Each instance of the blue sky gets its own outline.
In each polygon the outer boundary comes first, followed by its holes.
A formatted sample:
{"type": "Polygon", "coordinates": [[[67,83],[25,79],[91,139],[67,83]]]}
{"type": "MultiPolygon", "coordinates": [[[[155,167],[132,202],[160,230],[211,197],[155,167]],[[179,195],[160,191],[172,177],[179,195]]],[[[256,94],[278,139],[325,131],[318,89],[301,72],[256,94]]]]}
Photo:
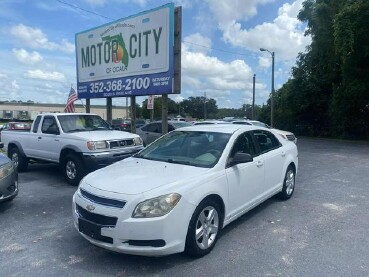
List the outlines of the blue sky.
{"type": "MultiPolygon", "coordinates": [[[[289,78],[291,69],[294,64],[298,53],[304,51],[306,46],[311,43],[311,37],[304,37],[304,25],[296,19],[304,0],[176,0],[174,5],[182,7],[182,83],[180,95],[171,95],[172,99],[178,102],[191,96],[203,96],[205,91],[207,97],[216,99],[218,107],[239,108],[244,104],[252,102],[252,76],[256,73],[256,104],[266,103],[270,91],[271,81],[271,54],[259,51],[261,47],[275,52],[275,86],[277,90],[289,78]]],[[[168,1],[153,0],[0,0],[0,100],[30,100],[41,103],[65,103],[72,83],[76,87],[75,42],[75,34],[121,18],[127,17],[168,3],[168,1]]],[[[113,98],[113,105],[125,105],[125,98],[113,98]]],[[[90,104],[105,104],[103,99],[93,99],[90,104]]],[[[140,105],[146,97],[138,97],[136,101],[140,105]]]]}

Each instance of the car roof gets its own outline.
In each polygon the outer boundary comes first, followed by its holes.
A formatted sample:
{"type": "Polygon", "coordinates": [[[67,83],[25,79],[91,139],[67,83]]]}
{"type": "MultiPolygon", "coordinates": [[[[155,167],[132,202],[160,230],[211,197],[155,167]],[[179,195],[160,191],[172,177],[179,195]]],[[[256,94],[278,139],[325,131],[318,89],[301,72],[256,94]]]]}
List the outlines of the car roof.
{"type": "Polygon", "coordinates": [[[265,129],[265,128],[257,126],[251,125],[247,125],[227,124],[207,124],[209,125],[203,124],[205,125],[194,125],[177,129],[177,130],[196,131],[213,132],[226,133],[231,134],[239,130],[248,131],[260,129],[265,129]]]}
{"type": "Polygon", "coordinates": [[[49,115],[58,115],[56,116],[63,115],[96,115],[98,114],[90,113],[53,113],[47,112],[49,113],[43,113],[38,115],[44,115],[42,116],[49,115]]]}

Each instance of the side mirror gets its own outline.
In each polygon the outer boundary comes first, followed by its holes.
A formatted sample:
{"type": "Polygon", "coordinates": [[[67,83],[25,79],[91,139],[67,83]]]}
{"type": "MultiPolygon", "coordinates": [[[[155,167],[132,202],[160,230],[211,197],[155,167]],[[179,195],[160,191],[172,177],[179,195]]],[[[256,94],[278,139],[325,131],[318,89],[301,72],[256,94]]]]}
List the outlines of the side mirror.
{"type": "Polygon", "coordinates": [[[235,157],[231,158],[228,164],[229,167],[242,163],[246,163],[254,161],[253,160],[253,158],[250,154],[246,153],[238,152],[233,156],[235,157]]]}

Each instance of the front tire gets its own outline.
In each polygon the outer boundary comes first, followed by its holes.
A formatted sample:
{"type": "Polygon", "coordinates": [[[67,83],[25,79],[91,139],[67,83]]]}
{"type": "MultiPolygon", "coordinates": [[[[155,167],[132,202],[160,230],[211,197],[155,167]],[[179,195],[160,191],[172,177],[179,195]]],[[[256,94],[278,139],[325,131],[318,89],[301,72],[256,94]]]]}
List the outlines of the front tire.
{"type": "Polygon", "coordinates": [[[210,199],[201,202],[196,209],[190,221],[189,225],[186,239],[185,252],[191,256],[196,257],[201,257],[211,252],[215,245],[219,237],[222,225],[222,215],[221,210],[217,202],[210,199]]]}
{"type": "Polygon", "coordinates": [[[63,166],[62,167],[64,176],[66,180],[70,185],[77,186],[85,174],[85,169],[81,159],[76,155],[74,154],[69,154],[64,158],[63,162],[63,166]]]}
{"type": "Polygon", "coordinates": [[[17,147],[14,147],[9,150],[9,158],[11,159],[18,171],[19,172],[24,172],[27,170],[28,166],[28,160],[20,151],[17,147]]]}
{"type": "Polygon", "coordinates": [[[284,181],[282,190],[278,195],[278,197],[282,200],[286,200],[290,199],[294,192],[295,186],[295,171],[293,167],[293,166],[290,165],[287,169],[284,181]]]}

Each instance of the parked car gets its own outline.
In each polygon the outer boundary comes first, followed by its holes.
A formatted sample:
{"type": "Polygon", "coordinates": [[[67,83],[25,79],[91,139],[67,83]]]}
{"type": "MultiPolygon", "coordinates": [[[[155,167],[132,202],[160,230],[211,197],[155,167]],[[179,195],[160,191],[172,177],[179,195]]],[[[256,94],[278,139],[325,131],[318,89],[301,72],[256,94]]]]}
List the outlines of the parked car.
{"type": "MultiPolygon", "coordinates": [[[[31,128],[31,123],[25,122],[8,122],[1,127],[0,131],[10,130],[23,131],[29,131],[31,128]]],[[[0,141],[1,139],[1,131],[0,133],[0,141]]]]}
{"type": "MultiPolygon", "coordinates": [[[[131,132],[131,122],[133,122],[129,119],[113,119],[111,125],[113,129],[118,130],[129,132],[131,132]]],[[[134,122],[136,122],[136,129],[141,127],[145,125],[147,123],[146,120],[142,119],[138,119],[134,122]]]]}
{"type": "Polygon", "coordinates": [[[2,126],[1,130],[16,130],[25,131],[29,131],[31,128],[32,123],[26,122],[8,122],[2,126]]]}
{"type": "MultiPolygon", "coordinates": [[[[157,139],[162,136],[162,121],[156,121],[148,124],[142,127],[137,129],[136,132],[142,139],[145,146],[149,144],[157,139]]],[[[172,131],[178,128],[189,126],[192,126],[192,124],[187,122],[179,121],[168,121],[168,132],[172,131]]]]}
{"type": "Polygon", "coordinates": [[[67,182],[72,185],[78,185],[79,181],[89,172],[128,157],[140,151],[143,147],[142,140],[138,135],[114,130],[99,116],[95,114],[85,113],[45,113],[37,116],[33,123],[32,128],[29,132],[17,132],[10,130],[6,130],[2,131],[2,138],[5,150],[14,163],[19,172],[27,170],[28,164],[30,159],[36,161],[51,162],[59,164],[67,182]]]}
{"type": "Polygon", "coordinates": [[[75,227],[82,236],[93,244],[114,251],[138,255],[159,256],[185,251],[192,256],[198,257],[208,254],[214,247],[224,227],[251,209],[272,196],[277,194],[281,199],[286,200],[292,196],[295,188],[295,178],[298,168],[298,154],[296,145],[285,140],[271,130],[256,126],[245,126],[231,124],[223,125],[212,125],[194,126],[177,129],[167,134],[151,144],[134,156],[92,173],[85,177],[73,197],[73,215],[75,227]]]}
{"type": "Polygon", "coordinates": [[[225,121],[219,120],[207,120],[203,121],[198,121],[193,123],[193,125],[202,125],[217,124],[228,124],[230,123],[225,121]]]}
{"type": "MultiPolygon", "coordinates": [[[[8,157],[1,153],[0,154],[0,203],[2,202],[14,200],[13,199],[17,196],[18,192],[18,174],[16,169],[13,163],[8,157]]],[[[4,143],[0,143],[0,148],[2,148],[4,143]]]]}
{"type": "Polygon", "coordinates": [[[253,125],[267,128],[275,130],[277,133],[285,139],[291,141],[292,141],[296,144],[297,143],[297,139],[295,135],[291,132],[277,129],[273,128],[266,124],[262,122],[254,120],[235,120],[231,122],[232,124],[247,125],[253,125]]]}

